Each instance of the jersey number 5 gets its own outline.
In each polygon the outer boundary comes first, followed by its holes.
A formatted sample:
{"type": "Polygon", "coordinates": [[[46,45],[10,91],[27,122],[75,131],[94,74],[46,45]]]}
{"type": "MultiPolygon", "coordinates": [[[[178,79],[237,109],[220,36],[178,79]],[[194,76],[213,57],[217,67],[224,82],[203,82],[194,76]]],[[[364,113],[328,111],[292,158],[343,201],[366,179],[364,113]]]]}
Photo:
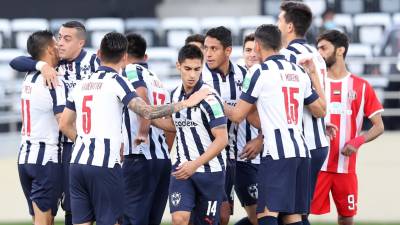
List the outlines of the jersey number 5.
{"type": "Polygon", "coordinates": [[[291,87],[282,87],[282,91],[284,95],[285,104],[285,108],[287,119],[288,124],[297,124],[298,120],[298,109],[299,103],[297,99],[295,98],[295,94],[298,94],[299,92],[299,88],[291,87]]]}
{"type": "Polygon", "coordinates": [[[82,104],[82,120],[83,132],[86,134],[90,133],[91,127],[91,108],[87,106],[87,102],[89,102],[93,100],[93,96],[91,95],[87,96],[84,96],[82,104]]]}

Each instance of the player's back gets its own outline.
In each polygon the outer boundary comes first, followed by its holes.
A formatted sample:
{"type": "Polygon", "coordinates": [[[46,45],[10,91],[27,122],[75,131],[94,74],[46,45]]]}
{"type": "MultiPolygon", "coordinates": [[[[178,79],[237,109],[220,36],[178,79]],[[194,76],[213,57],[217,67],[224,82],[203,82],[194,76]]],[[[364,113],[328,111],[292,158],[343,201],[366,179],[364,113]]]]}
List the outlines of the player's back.
{"type": "MultiPolygon", "coordinates": [[[[113,167],[114,164],[119,162],[119,152],[122,142],[121,124],[122,126],[122,111],[123,103],[127,104],[134,94],[132,87],[128,85],[129,83],[126,79],[118,75],[112,68],[100,66],[98,71],[94,73],[87,79],[85,79],[78,83],[71,95],[71,100],[73,100],[76,113],[76,127],[78,136],[76,145],[72,157],[71,162],[76,163],[113,167]],[[77,146],[82,149],[77,151],[77,146]]],[[[67,104],[73,104],[68,102],[67,104]]]]}
{"type": "Polygon", "coordinates": [[[53,89],[49,89],[44,86],[44,80],[40,73],[35,71],[26,75],[22,85],[21,96],[21,103],[22,123],[21,134],[22,138],[21,143],[21,148],[19,156],[19,163],[35,163],[44,164],[48,161],[58,162],[61,155],[61,151],[59,145],[60,134],[57,121],[55,115],[63,111],[65,104],[65,96],[66,90],[63,83],[60,81],[60,85],[53,89]]]}
{"type": "MultiPolygon", "coordinates": [[[[298,64],[303,59],[312,58],[315,65],[316,66],[319,79],[322,88],[324,88],[327,74],[327,70],[325,61],[316,49],[312,46],[306,43],[306,40],[302,39],[296,39],[289,43],[287,49],[282,49],[281,52],[285,56],[287,60],[293,63],[298,64]]],[[[303,117],[303,124],[304,134],[309,148],[314,149],[328,146],[328,142],[325,136],[325,123],[323,118],[317,118],[313,117],[311,113],[305,109],[303,117]]]]}
{"type": "Polygon", "coordinates": [[[268,124],[268,126],[263,126],[262,129],[266,140],[263,155],[270,155],[275,159],[297,157],[308,157],[309,153],[302,136],[302,130],[301,121],[304,105],[314,100],[319,97],[311,88],[311,83],[308,76],[301,67],[287,61],[283,55],[276,55],[270,57],[263,63],[252,68],[250,73],[245,79],[243,85],[244,97],[251,101],[255,101],[254,96],[258,96],[257,107],[260,118],[262,124],[268,124]]]}

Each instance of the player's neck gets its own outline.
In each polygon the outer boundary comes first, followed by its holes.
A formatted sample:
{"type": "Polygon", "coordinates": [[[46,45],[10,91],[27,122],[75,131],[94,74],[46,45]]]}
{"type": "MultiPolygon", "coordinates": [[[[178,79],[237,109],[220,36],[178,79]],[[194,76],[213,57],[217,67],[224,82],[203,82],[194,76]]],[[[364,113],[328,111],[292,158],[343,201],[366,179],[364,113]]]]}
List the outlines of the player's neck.
{"type": "Polygon", "coordinates": [[[186,95],[188,95],[192,93],[194,89],[194,87],[190,87],[185,85],[183,85],[184,91],[186,95]]]}
{"type": "Polygon", "coordinates": [[[269,57],[274,55],[278,55],[279,53],[278,51],[272,50],[261,50],[260,55],[263,61],[264,61],[269,57]]]}
{"type": "Polygon", "coordinates": [[[102,62],[101,66],[103,66],[111,68],[118,72],[120,72],[120,71],[122,67],[121,63],[116,63],[118,64],[113,63],[109,63],[105,62],[104,63],[102,62]]]}
{"type": "Polygon", "coordinates": [[[82,49],[78,49],[80,50],[78,51],[70,58],[64,60],[71,61],[72,61],[78,58],[78,57],[82,51],[82,49]]]}
{"type": "Polygon", "coordinates": [[[336,63],[329,68],[328,69],[328,76],[330,79],[339,80],[345,77],[349,74],[349,72],[346,68],[345,63],[342,61],[337,61],[336,63]]]}
{"type": "Polygon", "coordinates": [[[218,69],[222,74],[219,75],[224,76],[225,76],[229,73],[230,61],[231,60],[227,60],[227,61],[223,63],[219,68],[218,66],[218,69]]]}
{"type": "Polygon", "coordinates": [[[42,57],[38,60],[45,62],[49,65],[54,68],[57,66],[57,62],[54,61],[51,56],[47,55],[42,57]]]}
{"type": "Polygon", "coordinates": [[[140,58],[129,56],[128,56],[127,60],[127,64],[136,64],[145,62],[145,59],[144,58],[140,58]]]}
{"type": "Polygon", "coordinates": [[[283,40],[283,44],[282,42],[284,48],[287,48],[290,43],[294,40],[299,39],[305,39],[304,37],[295,35],[296,34],[291,33],[289,34],[287,34],[287,36],[285,40],[283,40]]]}

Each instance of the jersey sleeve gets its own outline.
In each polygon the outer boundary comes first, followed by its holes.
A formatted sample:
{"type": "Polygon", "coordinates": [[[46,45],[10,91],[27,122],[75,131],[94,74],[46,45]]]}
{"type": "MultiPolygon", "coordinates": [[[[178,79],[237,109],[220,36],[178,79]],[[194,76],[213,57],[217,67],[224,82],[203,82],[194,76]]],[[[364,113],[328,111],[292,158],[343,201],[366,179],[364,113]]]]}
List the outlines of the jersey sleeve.
{"type": "Polygon", "coordinates": [[[224,113],[223,109],[223,105],[221,101],[217,95],[216,94],[212,94],[205,99],[200,103],[200,107],[203,112],[205,112],[206,118],[207,116],[207,121],[211,129],[220,125],[226,124],[227,123],[227,119],[224,113]]]}
{"type": "Polygon", "coordinates": [[[126,76],[127,78],[132,84],[135,89],[141,87],[147,88],[147,86],[143,78],[143,74],[144,72],[142,68],[132,65],[128,65],[125,70],[126,76]]]}
{"type": "Polygon", "coordinates": [[[37,61],[30,57],[24,56],[19,56],[10,61],[9,65],[15,70],[20,71],[18,72],[23,72],[36,71],[36,65],[37,61]]]}
{"type": "Polygon", "coordinates": [[[56,114],[61,113],[64,109],[66,104],[67,90],[66,85],[65,87],[64,82],[60,81],[59,82],[60,84],[55,88],[49,90],[52,100],[53,110],[54,114],[56,114]]]}
{"type": "Polygon", "coordinates": [[[304,99],[304,105],[308,105],[312,103],[318,99],[319,97],[315,90],[313,89],[310,78],[309,77],[307,74],[304,74],[305,80],[304,78],[305,82],[304,99]]]}
{"type": "Polygon", "coordinates": [[[365,103],[364,108],[365,106],[364,112],[365,110],[365,115],[369,118],[373,117],[376,114],[380,112],[384,111],[383,107],[376,95],[375,91],[372,87],[368,82],[366,82],[365,89],[365,103]]]}
{"type": "Polygon", "coordinates": [[[258,98],[261,92],[263,84],[263,82],[259,79],[261,71],[260,68],[259,68],[252,72],[247,73],[244,79],[243,84],[242,93],[240,97],[240,99],[241,99],[251,104],[254,104],[258,98]]]}
{"type": "Polygon", "coordinates": [[[136,97],[138,97],[133,87],[129,81],[125,78],[121,76],[117,75],[115,75],[115,79],[116,88],[114,88],[115,93],[117,96],[126,107],[132,99],[136,97]]]}

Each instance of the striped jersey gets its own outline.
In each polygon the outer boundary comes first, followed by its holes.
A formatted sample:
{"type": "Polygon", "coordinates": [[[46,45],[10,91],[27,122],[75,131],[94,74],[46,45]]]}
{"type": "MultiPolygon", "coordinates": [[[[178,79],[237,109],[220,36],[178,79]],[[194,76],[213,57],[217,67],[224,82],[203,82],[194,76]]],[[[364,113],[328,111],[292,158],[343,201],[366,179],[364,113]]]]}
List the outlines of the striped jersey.
{"type": "Polygon", "coordinates": [[[120,75],[113,69],[105,66],[100,66],[98,70],[87,79],[85,79],[78,83],[67,99],[66,107],[76,112],[76,127],[78,136],[72,154],[71,163],[83,164],[104,167],[113,168],[115,164],[120,164],[121,160],[120,155],[121,146],[123,142],[122,133],[122,110],[124,105],[127,106],[131,99],[137,97],[132,86],[128,80],[120,75]]]}
{"type": "MultiPolygon", "coordinates": [[[[212,134],[211,129],[220,125],[226,124],[227,120],[224,114],[221,100],[214,90],[214,93],[203,100],[196,106],[181,110],[181,111],[173,114],[172,118],[176,128],[176,149],[177,153],[175,159],[178,165],[183,162],[195,160],[207,150],[209,146],[215,138],[212,134]]],[[[226,155],[221,153],[214,158],[197,169],[196,172],[216,172],[225,170],[226,155]]],[[[171,92],[171,102],[176,102],[184,100],[191,96],[186,94],[182,86],[179,86],[171,92]]],[[[211,88],[200,80],[195,86],[193,92],[197,91],[203,88],[211,88]]]]}
{"type": "MultiPolygon", "coordinates": [[[[321,84],[321,87],[324,88],[327,74],[326,64],[324,60],[317,50],[313,47],[307,44],[305,39],[296,39],[289,43],[287,49],[282,49],[281,52],[290,62],[298,64],[301,59],[305,58],[312,57],[313,61],[317,68],[317,70],[321,84]]],[[[326,133],[325,124],[324,118],[315,118],[306,108],[303,113],[303,132],[309,149],[312,150],[328,146],[328,141],[326,137],[326,133]]]]}
{"type": "MultiPolygon", "coordinates": [[[[137,134],[138,130],[138,124],[137,115],[126,107],[124,107],[123,125],[124,145],[124,155],[135,154],[143,154],[148,159],[169,159],[168,145],[166,143],[164,132],[165,131],[150,125],[149,136],[149,144],[143,143],[135,147],[133,141],[137,134]]],[[[148,69],[147,63],[140,64],[128,64],[122,74],[127,77],[135,89],[141,87],[147,88],[147,95],[151,105],[162,105],[170,102],[169,92],[164,88],[162,83],[156,75],[148,69]]]]}
{"type": "Polygon", "coordinates": [[[349,157],[341,154],[341,151],[347,142],[359,135],[362,127],[364,115],[369,118],[384,110],[376,95],[374,90],[367,81],[353,74],[348,74],[347,76],[339,80],[327,79],[326,85],[327,103],[328,101],[327,119],[329,122],[334,124],[339,128],[335,138],[331,140],[328,155],[321,169],[323,171],[338,173],[356,173],[356,162],[357,154],[353,154],[349,157]]]}
{"type": "Polygon", "coordinates": [[[297,157],[310,157],[309,151],[302,135],[302,128],[300,124],[303,111],[303,106],[311,103],[318,99],[318,95],[311,87],[311,83],[310,79],[303,69],[295,64],[287,61],[283,55],[274,55],[267,58],[265,62],[259,65],[253,66],[248,74],[247,74],[243,83],[243,91],[240,99],[252,104],[256,103],[262,126],[262,132],[264,136],[264,145],[263,156],[270,155],[274,160],[297,157]]]}
{"type": "MultiPolygon", "coordinates": [[[[81,51],[77,58],[71,61],[63,60],[60,61],[57,70],[58,75],[62,76],[62,80],[63,80],[68,89],[68,93],[71,92],[76,85],[79,81],[86,78],[97,70],[100,62],[99,58],[97,58],[96,54],[89,54],[86,50],[81,50],[81,51]]],[[[63,142],[73,142],[63,135],[63,142]]]]}
{"type": "Polygon", "coordinates": [[[61,113],[64,108],[66,100],[66,88],[61,80],[59,85],[53,89],[49,89],[44,86],[44,80],[40,73],[35,71],[27,74],[22,84],[21,97],[21,112],[22,118],[21,143],[18,161],[19,164],[26,164],[24,163],[44,165],[48,162],[61,163],[61,154],[60,141],[61,135],[55,115],[61,113]]]}
{"type": "MultiPolygon", "coordinates": [[[[207,84],[214,88],[220,96],[223,102],[225,102],[230,105],[235,106],[236,103],[240,96],[243,79],[246,73],[245,69],[229,61],[229,71],[227,75],[224,74],[218,70],[211,70],[207,64],[203,67],[202,74],[202,80],[207,84]]],[[[226,147],[226,157],[229,159],[236,159],[238,150],[237,141],[236,139],[238,130],[238,125],[228,120],[227,124],[229,139],[229,143],[226,147]]]]}

